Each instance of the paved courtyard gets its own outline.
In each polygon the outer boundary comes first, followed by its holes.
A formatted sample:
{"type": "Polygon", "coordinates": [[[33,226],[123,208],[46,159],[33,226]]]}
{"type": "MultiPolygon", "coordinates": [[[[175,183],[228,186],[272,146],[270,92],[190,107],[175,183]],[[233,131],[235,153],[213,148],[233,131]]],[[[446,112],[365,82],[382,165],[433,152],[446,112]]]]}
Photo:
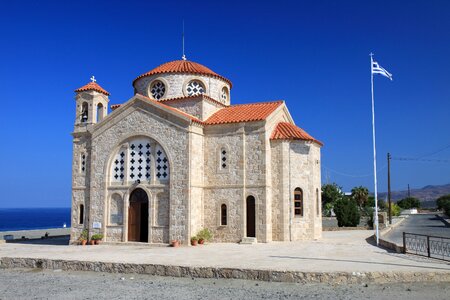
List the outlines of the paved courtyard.
{"type": "Polygon", "coordinates": [[[366,240],[372,235],[372,231],[362,230],[354,231],[323,232],[323,238],[317,241],[261,243],[254,245],[242,245],[230,243],[212,244],[194,247],[181,247],[177,248],[140,246],[116,245],[81,246],[43,245],[11,243],[0,244],[0,258],[7,257],[56,259],[76,261],[133,263],[138,264],[156,264],[195,267],[213,267],[287,271],[318,272],[396,272],[400,271],[419,272],[450,272],[450,263],[409,255],[397,254],[375,246],[366,240]]]}

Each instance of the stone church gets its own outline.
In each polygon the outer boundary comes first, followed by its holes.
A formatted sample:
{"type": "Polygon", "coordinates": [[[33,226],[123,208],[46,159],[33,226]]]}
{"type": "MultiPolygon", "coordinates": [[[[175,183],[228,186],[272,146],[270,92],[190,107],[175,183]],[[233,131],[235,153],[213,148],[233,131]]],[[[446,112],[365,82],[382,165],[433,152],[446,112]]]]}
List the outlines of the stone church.
{"type": "Polygon", "coordinates": [[[123,103],[112,105],[108,114],[109,94],[95,80],[76,90],[76,115],[73,142],[71,241],[75,242],[84,228],[90,234],[103,233],[105,243],[134,242],[165,244],[177,239],[187,246],[192,237],[205,227],[212,231],[214,242],[249,242],[293,241],[320,238],[322,229],[321,208],[321,196],[320,151],[322,144],[295,124],[284,101],[261,102],[248,104],[231,104],[232,81],[197,63],[184,59],[165,63],[133,80],[134,96],[123,103]]]}

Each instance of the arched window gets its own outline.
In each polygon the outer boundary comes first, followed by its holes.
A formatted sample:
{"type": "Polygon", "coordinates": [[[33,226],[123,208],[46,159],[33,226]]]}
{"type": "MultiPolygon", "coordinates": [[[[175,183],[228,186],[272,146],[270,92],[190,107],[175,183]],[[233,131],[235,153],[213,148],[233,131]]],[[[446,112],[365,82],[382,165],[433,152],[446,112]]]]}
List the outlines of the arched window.
{"type": "Polygon", "coordinates": [[[104,108],[102,104],[100,102],[97,106],[97,118],[96,122],[98,123],[99,122],[103,119],[103,110],[104,108]]]}
{"type": "Polygon", "coordinates": [[[221,98],[222,103],[226,103],[229,97],[228,89],[225,87],[224,86],[221,90],[220,98],[221,98]]]}
{"type": "Polygon", "coordinates": [[[316,190],[316,213],[318,217],[320,214],[320,206],[319,195],[319,191],[317,187],[316,190]]]}
{"type": "Polygon", "coordinates": [[[88,119],[88,104],[87,102],[83,102],[82,105],[81,109],[80,120],[82,123],[86,123],[88,119]]]}
{"type": "Polygon", "coordinates": [[[170,175],[169,160],[163,148],[151,138],[139,137],[128,141],[127,145],[118,150],[113,157],[110,170],[111,182],[115,184],[125,184],[128,182],[150,182],[154,180],[161,183],[167,183],[169,179],[170,175]]]}
{"type": "Polygon", "coordinates": [[[79,217],[78,222],[80,225],[84,224],[84,205],[82,204],[80,204],[79,209],[79,217]]]}
{"type": "Polygon", "coordinates": [[[218,167],[222,170],[224,170],[228,168],[228,154],[226,149],[225,148],[221,148],[220,153],[220,163],[219,161],[220,167],[218,167]]]}
{"type": "Polygon", "coordinates": [[[222,226],[226,226],[227,224],[227,206],[224,204],[222,204],[221,207],[221,224],[222,226]]]}
{"type": "Polygon", "coordinates": [[[297,216],[303,216],[303,194],[302,189],[297,187],[294,191],[294,215],[297,216]]]}

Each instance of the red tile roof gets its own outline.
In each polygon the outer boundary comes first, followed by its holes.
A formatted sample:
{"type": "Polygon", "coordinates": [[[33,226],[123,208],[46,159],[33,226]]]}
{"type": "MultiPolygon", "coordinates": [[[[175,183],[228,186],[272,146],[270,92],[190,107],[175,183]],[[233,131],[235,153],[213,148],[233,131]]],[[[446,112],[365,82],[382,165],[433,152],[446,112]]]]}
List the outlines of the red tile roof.
{"type": "Polygon", "coordinates": [[[221,109],[208,118],[205,122],[205,124],[210,125],[222,124],[231,123],[248,122],[255,121],[260,121],[264,120],[281,105],[285,102],[283,101],[276,101],[274,102],[267,102],[248,104],[235,105],[226,107],[221,109]]]}
{"type": "Polygon", "coordinates": [[[109,92],[108,92],[101,87],[101,86],[94,82],[91,82],[75,90],[75,92],[80,92],[87,91],[91,90],[96,91],[100,93],[102,93],[108,96],[110,95],[109,92]]]}
{"type": "MultiPolygon", "coordinates": [[[[172,107],[161,102],[139,94],[136,94],[158,105],[189,118],[194,122],[204,125],[213,125],[233,123],[247,122],[260,121],[264,120],[280,106],[285,102],[283,101],[267,102],[248,104],[244,104],[225,107],[219,110],[207,119],[208,120],[203,121],[179,109],[172,107]]],[[[111,109],[116,109],[122,105],[120,104],[111,105],[111,109]]]]}
{"type": "Polygon", "coordinates": [[[224,77],[216,73],[207,67],[192,61],[184,60],[178,60],[169,62],[163,64],[150,71],[139,76],[133,81],[133,86],[135,81],[141,78],[157,74],[172,73],[188,73],[192,74],[205,75],[215,77],[225,81],[232,86],[231,81],[224,77]]]}
{"type": "Polygon", "coordinates": [[[199,94],[201,95],[189,96],[184,96],[180,97],[163,99],[158,100],[156,101],[162,102],[181,101],[189,99],[202,98],[206,100],[214,103],[219,105],[223,107],[226,107],[226,105],[204,94],[199,94]]]}
{"type": "Polygon", "coordinates": [[[293,124],[285,122],[279,122],[272,133],[270,140],[275,140],[303,140],[312,141],[317,143],[323,147],[323,143],[315,139],[310,135],[302,129],[298,127],[293,124]]]}

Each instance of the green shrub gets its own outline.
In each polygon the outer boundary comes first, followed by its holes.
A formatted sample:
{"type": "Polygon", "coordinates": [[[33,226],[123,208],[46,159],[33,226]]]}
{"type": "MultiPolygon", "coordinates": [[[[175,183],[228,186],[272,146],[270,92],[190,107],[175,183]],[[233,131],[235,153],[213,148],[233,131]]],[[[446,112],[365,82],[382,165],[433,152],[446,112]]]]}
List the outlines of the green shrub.
{"type": "Polygon", "coordinates": [[[442,208],[445,214],[450,217],[450,201],[447,201],[443,203],[443,207],[442,208]]]}
{"type": "Polygon", "coordinates": [[[401,212],[401,208],[395,203],[392,203],[391,206],[391,212],[392,216],[399,216],[401,212]]]}
{"type": "Polygon", "coordinates": [[[92,234],[91,240],[100,240],[104,237],[103,236],[102,234],[94,234],[93,236],[92,234]]]}
{"type": "Polygon", "coordinates": [[[202,239],[206,241],[210,241],[211,240],[213,236],[211,232],[208,228],[206,228],[202,229],[197,235],[197,238],[200,239],[202,239]]]}
{"type": "Polygon", "coordinates": [[[79,239],[80,241],[87,240],[88,240],[88,233],[87,229],[84,229],[81,233],[79,239]]]}
{"type": "Polygon", "coordinates": [[[359,208],[354,199],[350,199],[341,199],[337,201],[334,206],[334,212],[335,212],[339,227],[355,227],[359,224],[360,218],[359,208]]]}
{"type": "Polygon", "coordinates": [[[444,205],[445,207],[446,203],[450,203],[450,194],[446,195],[440,197],[436,200],[436,204],[438,209],[444,209],[444,205]]]}
{"type": "Polygon", "coordinates": [[[397,205],[404,209],[419,208],[420,208],[420,200],[416,198],[412,197],[407,197],[397,202],[397,205]]]}

